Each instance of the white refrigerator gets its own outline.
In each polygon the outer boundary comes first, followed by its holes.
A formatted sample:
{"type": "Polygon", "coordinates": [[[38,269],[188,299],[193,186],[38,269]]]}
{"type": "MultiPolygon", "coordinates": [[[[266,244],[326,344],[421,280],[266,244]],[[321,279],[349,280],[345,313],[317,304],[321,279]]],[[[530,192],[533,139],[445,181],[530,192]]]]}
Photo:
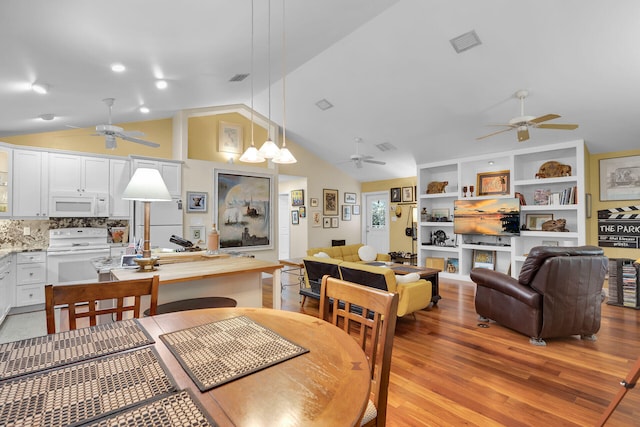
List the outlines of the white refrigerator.
{"type": "MultiPolygon", "coordinates": [[[[176,249],[181,247],[168,241],[172,235],[183,237],[183,216],[182,201],[175,197],[172,201],[160,202],[151,202],[150,211],[150,245],[151,249],[158,248],[169,248],[176,249]]],[[[136,201],[134,204],[134,222],[135,238],[142,241],[144,237],[144,206],[143,202],[136,201]]]]}

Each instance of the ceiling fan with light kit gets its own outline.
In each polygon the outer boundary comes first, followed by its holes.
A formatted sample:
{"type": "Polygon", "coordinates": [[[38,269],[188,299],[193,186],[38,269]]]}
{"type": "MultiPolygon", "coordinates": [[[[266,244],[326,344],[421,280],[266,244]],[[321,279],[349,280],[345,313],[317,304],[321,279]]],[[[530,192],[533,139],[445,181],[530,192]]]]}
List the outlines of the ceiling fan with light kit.
{"type": "Polygon", "coordinates": [[[555,119],[562,117],[556,114],[547,114],[539,117],[531,116],[526,116],[524,113],[524,100],[530,93],[526,90],[520,90],[515,93],[515,97],[519,99],[521,105],[520,114],[521,115],[510,120],[508,124],[499,124],[494,126],[505,126],[508,128],[476,138],[476,140],[480,140],[486,138],[515,129],[517,130],[517,136],[519,143],[529,139],[529,128],[531,128],[565,130],[573,130],[579,127],[577,124],[555,124],[543,123],[555,119]]]}
{"type": "Polygon", "coordinates": [[[359,153],[359,145],[363,143],[362,138],[357,137],[355,140],[356,147],[355,154],[350,155],[349,159],[339,162],[340,163],[353,162],[357,168],[362,168],[364,163],[376,164],[380,165],[384,165],[387,163],[383,161],[376,160],[370,155],[364,155],[359,153]]]}
{"type": "Polygon", "coordinates": [[[96,127],[96,133],[91,136],[105,136],[105,148],[110,149],[115,149],[117,145],[116,137],[128,141],[153,147],[159,147],[160,144],[138,138],[145,135],[140,131],[126,131],[122,128],[112,124],[112,109],[115,99],[113,98],[106,98],[102,101],[107,105],[109,113],[108,120],[108,124],[98,125],[96,127]]]}

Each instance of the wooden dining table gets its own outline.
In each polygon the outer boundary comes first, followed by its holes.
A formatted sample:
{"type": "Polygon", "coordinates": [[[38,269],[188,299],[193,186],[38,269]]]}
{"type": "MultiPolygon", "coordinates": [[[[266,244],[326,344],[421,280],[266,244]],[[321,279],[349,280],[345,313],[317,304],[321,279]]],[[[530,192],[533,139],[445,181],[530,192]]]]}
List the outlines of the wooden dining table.
{"type": "Polygon", "coordinates": [[[236,307],[197,310],[165,314],[139,319],[141,325],[155,341],[155,348],[180,388],[190,389],[208,414],[221,426],[357,426],[369,399],[370,379],[367,359],[364,353],[352,337],[330,323],[305,314],[273,309],[236,307]],[[244,316],[264,327],[268,328],[290,341],[309,350],[308,352],[216,387],[205,392],[201,392],[159,335],[239,316],[244,316]]]}

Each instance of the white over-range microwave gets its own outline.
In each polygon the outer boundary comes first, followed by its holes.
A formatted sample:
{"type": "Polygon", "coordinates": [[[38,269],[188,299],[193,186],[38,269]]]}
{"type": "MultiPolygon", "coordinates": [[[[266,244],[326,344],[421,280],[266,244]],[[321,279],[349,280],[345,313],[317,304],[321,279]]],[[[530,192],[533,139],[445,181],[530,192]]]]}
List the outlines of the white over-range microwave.
{"type": "Polygon", "coordinates": [[[50,195],[50,217],[109,217],[109,196],[105,193],[95,193],[57,192],[50,195]]]}

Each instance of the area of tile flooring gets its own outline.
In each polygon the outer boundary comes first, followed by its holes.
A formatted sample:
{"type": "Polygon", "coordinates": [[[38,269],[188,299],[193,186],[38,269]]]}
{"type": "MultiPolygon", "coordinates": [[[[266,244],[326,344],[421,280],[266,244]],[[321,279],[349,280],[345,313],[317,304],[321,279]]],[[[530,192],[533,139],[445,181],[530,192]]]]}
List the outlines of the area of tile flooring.
{"type": "Polygon", "coordinates": [[[46,325],[46,318],[44,310],[13,314],[9,314],[0,327],[0,344],[13,341],[45,335],[47,334],[46,325]]]}

